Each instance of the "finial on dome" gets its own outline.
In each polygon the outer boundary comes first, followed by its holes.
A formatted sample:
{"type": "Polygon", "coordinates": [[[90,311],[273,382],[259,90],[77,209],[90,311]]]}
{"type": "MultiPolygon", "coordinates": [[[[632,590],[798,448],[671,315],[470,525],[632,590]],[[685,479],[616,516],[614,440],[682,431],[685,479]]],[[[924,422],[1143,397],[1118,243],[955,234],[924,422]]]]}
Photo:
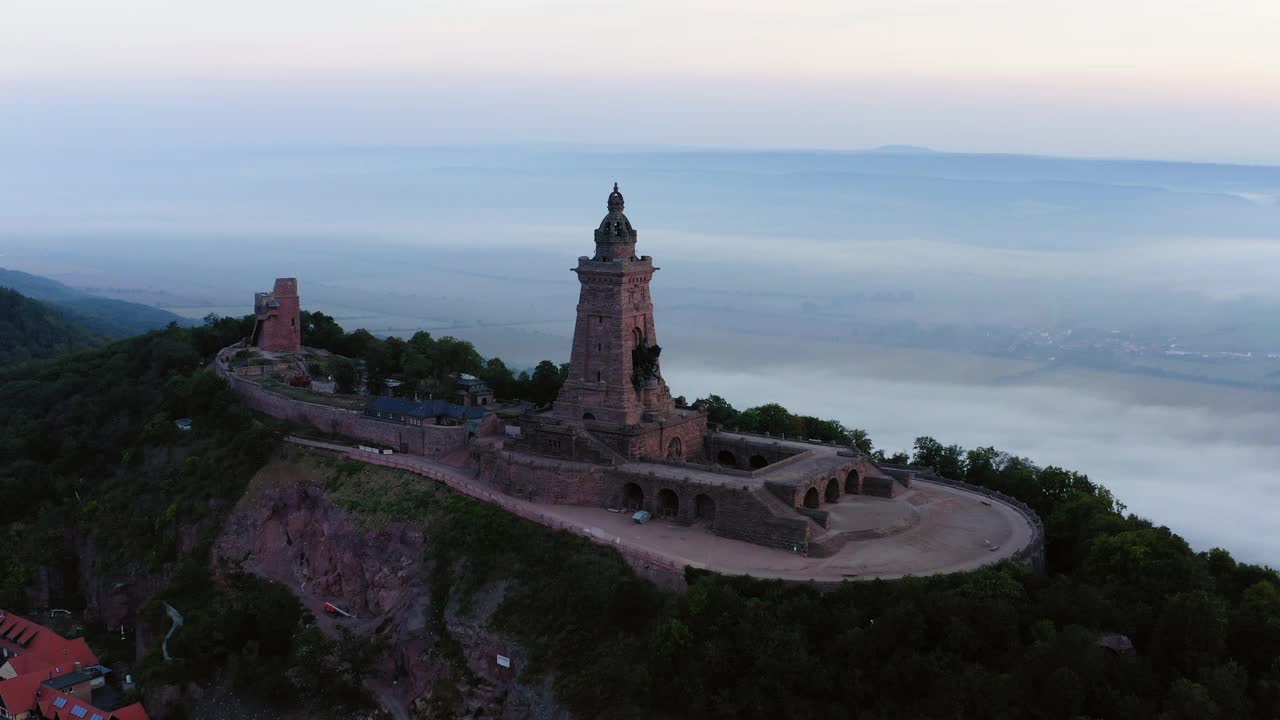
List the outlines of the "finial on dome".
{"type": "Polygon", "coordinates": [[[624,199],[618,188],[617,182],[614,182],[613,191],[609,194],[607,205],[609,211],[621,211],[624,207],[624,199]]]}

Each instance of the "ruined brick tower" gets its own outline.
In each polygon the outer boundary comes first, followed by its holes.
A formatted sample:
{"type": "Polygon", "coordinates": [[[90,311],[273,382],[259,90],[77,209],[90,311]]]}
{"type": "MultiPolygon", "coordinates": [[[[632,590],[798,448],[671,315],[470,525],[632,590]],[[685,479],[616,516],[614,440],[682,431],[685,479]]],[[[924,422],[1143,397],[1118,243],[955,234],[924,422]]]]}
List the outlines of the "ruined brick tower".
{"type": "Polygon", "coordinates": [[[608,213],[595,231],[595,254],[581,257],[575,269],[581,285],[569,373],[550,414],[557,419],[579,422],[598,435],[625,434],[627,439],[616,437],[605,440],[625,456],[682,459],[700,450],[705,417],[695,411],[677,407],[660,372],[659,355],[649,285],[655,269],[651,256],[635,256],[637,233],[624,213],[624,200],[616,185],[607,200],[608,213]]]}
{"type": "Polygon", "coordinates": [[[251,343],[261,350],[275,352],[297,352],[301,349],[300,332],[300,303],[296,278],[277,278],[272,293],[255,293],[255,311],[256,321],[251,343]]]}

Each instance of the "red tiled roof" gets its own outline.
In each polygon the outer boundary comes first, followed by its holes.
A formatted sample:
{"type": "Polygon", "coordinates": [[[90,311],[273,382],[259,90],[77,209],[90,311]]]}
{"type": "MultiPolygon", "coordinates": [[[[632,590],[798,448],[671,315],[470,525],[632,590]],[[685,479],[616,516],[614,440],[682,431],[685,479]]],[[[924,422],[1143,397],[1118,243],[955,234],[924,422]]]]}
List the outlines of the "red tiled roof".
{"type": "Polygon", "coordinates": [[[29,711],[36,706],[36,692],[44,678],[39,674],[30,674],[0,681],[0,701],[11,715],[15,715],[29,711]]]}
{"type": "Polygon", "coordinates": [[[0,637],[8,634],[5,644],[20,645],[16,640],[20,638],[29,643],[19,655],[7,661],[18,676],[0,683],[0,701],[11,715],[38,708],[42,716],[49,720],[150,720],[140,702],[109,713],[42,683],[53,678],[75,672],[78,661],[83,669],[99,664],[98,659],[83,638],[67,639],[50,630],[17,616],[0,611],[0,637]]]}
{"type": "Polygon", "coordinates": [[[38,687],[37,705],[42,716],[50,720],[57,720],[61,718],[69,720],[72,718],[70,711],[76,704],[83,704],[76,702],[74,697],[48,687],[38,687]],[[59,702],[59,698],[63,699],[60,708],[56,706],[59,702]]]}
{"type": "Polygon", "coordinates": [[[66,694],[47,686],[38,687],[39,696],[37,700],[40,714],[49,720],[107,720],[113,714],[98,708],[71,695],[66,694]]]}
{"type": "Polygon", "coordinates": [[[23,655],[28,654],[45,662],[54,668],[54,674],[59,675],[75,671],[75,663],[79,662],[84,667],[98,664],[99,660],[82,637],[69,640],[37,624],[15,615],[0,611],[0,636],[7,636],[7,640],[14,645],[20,647],[23,655]]]}
{"type": "Polygon", "coordinates": [[[41,628],[37,626],[29,624],[14,633],[12,637],[13,642],[20,645],[31,640],[34,636],[41,628]]]}
{"type": "Polygon", "coordinates": [[[119,709],[112,713],[113,720],[150,720],[141,702],[133,704],[119,709]]]}
{"type": "Polygon", "coordinates": [[[66,639],[50,631],[45,631],[36,636],[28,649],[29,653],[57,667],[57,675],[75,671],[76,661],[83,667],[99,664],[99,660],[89,647],[84,638],[66,639]]]}
{"type": "Polygon", "coordinates": [[[52,670],[52,665],[42,659],[29,654],[26,654],[8,658],[7,663],[13,670],[16,675],[20,676],[32,673],[44,673],[52,670]]]}

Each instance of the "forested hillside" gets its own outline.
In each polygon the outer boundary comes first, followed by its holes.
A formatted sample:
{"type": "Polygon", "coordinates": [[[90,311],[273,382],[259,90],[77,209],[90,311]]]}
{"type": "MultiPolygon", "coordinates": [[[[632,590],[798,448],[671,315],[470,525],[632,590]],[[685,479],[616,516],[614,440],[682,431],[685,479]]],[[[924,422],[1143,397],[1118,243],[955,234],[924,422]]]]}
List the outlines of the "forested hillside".
{"type": "Polygon", "coordinates": [[[250,476],[277,447],[280,433],[274,423],[245,411],[225,383],[205,368],[214,350],[240,337],[240,326],[230,322],[221,328],[168,329],[121,341],[95,351],[0,371],[0,535],[7,539],[0,561],[0,607],[21,613],[64,607],[83,617],[92,643],[108,666],[144,673],[152,717],[186,717],[155,698],[192,680],[228,680],[244,698],[304,707],[312,700],[336,711],[367,704],[355,673],[345,666],[327,672],[314,658],[337,656],[338,645],[313,629],[313,619],[285,589],[253,577],[231,574],[216,580],[211,574],[209,547],[250,476]],[[153,596],[166,588],[168,599],[191,598],[183,607],[197,626],[210,614],[217,620],[217,632],[201,639],[199,656],[165,664],[158,656],[158,640],[168,626],[153,596]],[[305,663],[312,669],[305,677],[286,677],[286,671],[305,663]],[[135,636],[146,639],[147,656],[135,657],[135,636]],[[191,431],[180,431],[173,421],[189,417],[194,421],[191,431]],[[130,629],[127,639],[113,630],[123,625],[130,629]]]}
{"type": "Polygon", "coordinates": [[[78,322],[66,313],[46,304],[26,297],[11,289],[0,287],[0,367],[32,360],[45,359],[102,345],[105,339],[78,322]]]}
{"type": "Polygon", "coordinates": [[[112,338],[123,338],[162,328],[171,323],[190,324],[188,320],[171,312],[147,305],[91,295],[44,277],[7,269],[0,268],[0,287],[11,288],[27,296],[56,306],[97,334],[112,338]]]}
{"type": "MultiPolygon", "coordinates": [[[[1280,709],[1280,579],[1272,569],[1236,563],[1226,551],[1195,552],[1170,529],[1131,515],[1105,488],[1068,469],[1048,467],[986,447],[970,450],[920,437],[909,461],[1017,496],[1041,513],[1047,533],[1047,573],[1007,564],[962,575],[888,582],[851,582],[834,591],[691,571],[686,595],[667,594],[635,576],[615,551],[539,526],[415,477],[393,493],[349,473],[319,487],[350,511],[425,527],[423,566],[429,569],[429,622],[482,586],[505,588],[492,623],[528,651],[527,679],[547,678],[577,718],[855,718],[1220,720],[1276,717],[1280,709]],[[1101,641],[1122,634],[1134,652],[1117,654],[1101,641]]],[[[74,356],[0,372],[0,532],[8,539],[0,561],[0,605],[19,611],[53,606],[84,611],[107,663],[139,663],[147,692],[197,681],[231,689],[238,697],[309,710],[313,717],[348,717],[369,702],[359,685],[362,674],[395,665],[374,660],[383,626],[368,636],[330,640],[284,587],[224,568],[211,573],[210,544],[253,473],[275,454],[284,426],[244,410],[224,382],[204,369],[214,351],[244,336],[249,321],[225,318],[193,329],[170,328],[74,356]],[[181,662],[163,663],[156,653],[165,618],[160,598],[181,606],[189,621],[181,662]],[[129,626],[150,627],[145,659],[104,631],[103,619],[124,607],[129,626]],[[172,421],[192,417],[194,430],[181,433],[172,421]]],[[[509,376],[456,340],[377,341],[338,330],[324,342],[365,360],[378,373],[374,354],[388,353],[382,372],[432,379],[453,353],[499,382],[509,376]]],[[[770,405],[739,412],[717,398],[708,399],[721,422],[754,427],[822,427],[821,423],[770,405]]],[[[429,717],[454,717],[452,698],[433,697],[429,717]]],[[[866,435],[833,427],[866,448],[866,435]]],[[[326,321],[308,328],[317,345],[326,321]]],[[[156,705],[161,720],[179,713],[156,705]]]]}

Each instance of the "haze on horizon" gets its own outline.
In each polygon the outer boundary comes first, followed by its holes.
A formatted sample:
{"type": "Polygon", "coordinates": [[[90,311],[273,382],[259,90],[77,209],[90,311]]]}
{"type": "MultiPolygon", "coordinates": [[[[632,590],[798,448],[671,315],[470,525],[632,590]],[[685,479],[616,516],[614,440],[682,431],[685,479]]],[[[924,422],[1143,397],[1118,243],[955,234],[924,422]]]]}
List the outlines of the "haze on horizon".
{"type": "Polygon", "coordinates": [[[1199,549],[1222,544],[1239,557],[1280,565],[1274,523],[1280,416],[1280,78],[1280,4],[1248,0],[1212,4],[907,0],[903,2],[514,2],[225,2],[10,0],[0,11],[0,265],[198,318],[209,312],[239,316],[275,276],[299,276],[305,305],[381,335],[454,334],[519,367],[567,358],[576,288],[565,268],[588,249],[610,182],[620,181],[643,248],[665,268],[653,286],[666,375],[678,394],[721,394],[740,408],[769,401],[866,429],[888,451],[907,449],[915,436],[998,448],[1089,473],[1138,512],[1183,534],[1199,549]],[[906,144],[947,151],[827,152],[906,144]],[[1159,159],[1156,163],[1077,159],[1097,156],[1159,159]],[[1206,499],[1206,482],[1232,488],[1206,499]]]}
{"type": "Polygon", "coordinates": [[[218,2],[11,0],[0,6],[0,150],[46,146],[327,143],[360,144],[547,143],[845,149],[909,143],[948,150],[1280,164],[1280,44],[1274,42],[1280,6],[1264,0],[1235,0],[1219,3],[901,0],[894,2],[711,0],[696,3],[485,0],[463,3],[374,0],[364,3],[227,0],[218,2]]]}

